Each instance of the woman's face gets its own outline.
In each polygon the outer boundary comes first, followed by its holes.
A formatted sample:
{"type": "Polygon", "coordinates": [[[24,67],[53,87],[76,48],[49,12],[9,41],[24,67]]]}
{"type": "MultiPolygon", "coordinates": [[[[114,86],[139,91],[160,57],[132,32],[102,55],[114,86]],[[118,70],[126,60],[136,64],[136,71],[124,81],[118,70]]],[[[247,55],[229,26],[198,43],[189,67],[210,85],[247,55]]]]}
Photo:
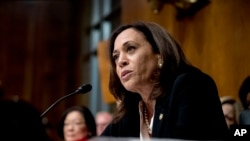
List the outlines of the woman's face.
{"type": "Polygon", "coordinates": [[[152,88],[153,83],[152,80],[152,76],[153,78],[155,72],[158,67],[157,63],[159,55],[154,53],[153,52],[152,48],[149,42],[147,41],[142,33],[132,28],[129,28],[120,33],[117,37],[114,42],[113,59],[115,60],[116,66],[116,71],[119,78],[123,86],[129,91],[140,93],[143,90],[147,90],[146,87],[152,88]]]}
{"type": "Polygon", "coordinates": [[[85,120],[81,113],[78,111],[73,111],[69,113],[68,114],[65,119],[64,124],[63,130],[64,134],[64,137],[65,141],[74,141],[79,140],[87,136],[88,135],[88,131],[87,127],[85,123],[85,120]]]}

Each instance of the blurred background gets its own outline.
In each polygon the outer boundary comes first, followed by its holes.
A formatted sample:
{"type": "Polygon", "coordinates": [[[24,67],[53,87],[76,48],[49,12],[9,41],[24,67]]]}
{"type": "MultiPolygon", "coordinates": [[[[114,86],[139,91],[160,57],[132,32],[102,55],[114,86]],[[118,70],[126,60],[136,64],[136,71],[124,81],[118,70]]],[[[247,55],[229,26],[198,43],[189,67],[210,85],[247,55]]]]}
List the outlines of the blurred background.
{"type": "Polygon", "coordinates": [[[92,84],[92,90],[84,95],[76,95],[65,100],[59,103],[45,115],[45,119],[48,124],[52,138],[56,141],[58,138],[55,131],[57,121],[64,110],[73,105],[85,105],[89,107],[94,114],[101,110],[113,112],[116,105],[115,101],[108,91],[108,70],[109,66],[105,57],[105,47],[107,47],[107,41],[112,31],[121,24],[128,23],[140,20],[156,22],[164,27],[179,41],[185,54],[192,64],[198,67],[206,73],[212,76],[217,85],[220,96],[228,95],[238,99],[238,92],[243,79],[250,74],[250,20],[249,16],[250,10],[250,0],[0,0],[0,77],[1,97],[16,100],[21,99],[31,102],[41,113],[46,109],[54,102],[61,97],[74,91],[82,84],[92,84]]]}

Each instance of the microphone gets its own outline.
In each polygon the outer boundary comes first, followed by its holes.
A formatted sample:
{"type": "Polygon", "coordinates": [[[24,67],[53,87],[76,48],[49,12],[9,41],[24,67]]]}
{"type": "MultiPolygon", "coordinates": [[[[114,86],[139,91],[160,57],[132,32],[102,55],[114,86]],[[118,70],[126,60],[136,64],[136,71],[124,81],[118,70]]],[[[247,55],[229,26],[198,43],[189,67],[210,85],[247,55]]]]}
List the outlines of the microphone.
{"type": "Polygon", "coordinates": [[[87,84],[83,85],[79,87],[78,88],[78,89],[74,91],[75,92],[69,94],[62,97],[56,101],[49,107],[40,115],[41,118],[58,103],[63,100],[71,96],[78,94],[84,94],[90,91],[91,91],[92,87],[90,84],[87,84]]]}

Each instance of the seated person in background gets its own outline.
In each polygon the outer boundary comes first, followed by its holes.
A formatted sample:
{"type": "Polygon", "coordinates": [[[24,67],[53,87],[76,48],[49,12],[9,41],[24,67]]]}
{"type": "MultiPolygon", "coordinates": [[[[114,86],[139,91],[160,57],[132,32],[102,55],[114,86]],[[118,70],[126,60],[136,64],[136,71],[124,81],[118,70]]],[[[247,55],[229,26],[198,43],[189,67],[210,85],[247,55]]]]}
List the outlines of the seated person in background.
{"type": "Polygon", "coordinates": [[[111,113],[105,111],[101,111],[97,113],[95,118],[97,129],[97,135],[99,136],[103,131],[110,122],[111,124],[111,122],[113,118],[111,113]]]}
{"type": "Polygon", "coordinates": [[[94,116],[88,108],[84,106],[73,106],[69,108],[63,113],[63,114],[59,122],[58,127],[58,133],[59,137],[63,139],[65,141],[86,141],[91,138],[95,136],[96,136],[96,125],[94,116]]]}
{"type": "Polygon", "coordinates": [[[239,90],[239,97],[241,101],[242,105],[244,109],[245,110],[240,113],[240,117],[239,124],[245,124],[250,125],[250,76],[247,76],[243,81],[239,90]]]}
{"type": "Polygon", "coordinates": [[[1,112],[0,121],[1,132],[0,130],[1,141],[3,139],[9,141],[49,141],[49,138],[46,132],[45,127],[42,123],[39,112],[34,106],[27,102],[22,100],[15,101],[11,100],[1,100],[0,103],[0,114],[1,112]]]}
{"type": "Polygon", "coordinates": [[[239,105],[234,98],[233,98],[229,96],[224,96],[220,98],[223,112],[225,117],[226,122],[228,126],[229,129],[231,125],[237,125],[239,122],[239,117],[240,109],[239,105]]]}
{"type": "Polygon", "coordinates": [[[243,81],[240,88],[239,93],[239,97],[241,101],[242,105],[244,109],[250,109],[250,76],[247,76],[243,81]]]}

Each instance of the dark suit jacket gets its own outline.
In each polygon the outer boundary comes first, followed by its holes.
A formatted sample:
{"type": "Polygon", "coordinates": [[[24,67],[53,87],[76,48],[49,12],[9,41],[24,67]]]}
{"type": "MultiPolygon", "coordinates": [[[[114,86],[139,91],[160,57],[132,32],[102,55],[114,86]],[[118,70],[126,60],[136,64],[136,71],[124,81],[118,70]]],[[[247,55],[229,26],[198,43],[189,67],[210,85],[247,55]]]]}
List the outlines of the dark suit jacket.
{"type": "MultiPolygon", "coordinates": [[[[155,109],[152,138],[175,138],[179,139],[202,140],[226,140],[229,135],[229,133],[222,110],[216,86],[212,78],[199,70],[195,70],[190,72],[180,73],[176,78],[172,85],[172,88],[169,93],[166,93],[164,97],[159,97],[156,102],[155,109]]],[[[123,119],[117,123],[113,123],[109,125],[103,133],[102,136],[125,137],[139,137],[140,133],[140,127],[138,105],[134,109],[127,113],[123,119]]]]}

